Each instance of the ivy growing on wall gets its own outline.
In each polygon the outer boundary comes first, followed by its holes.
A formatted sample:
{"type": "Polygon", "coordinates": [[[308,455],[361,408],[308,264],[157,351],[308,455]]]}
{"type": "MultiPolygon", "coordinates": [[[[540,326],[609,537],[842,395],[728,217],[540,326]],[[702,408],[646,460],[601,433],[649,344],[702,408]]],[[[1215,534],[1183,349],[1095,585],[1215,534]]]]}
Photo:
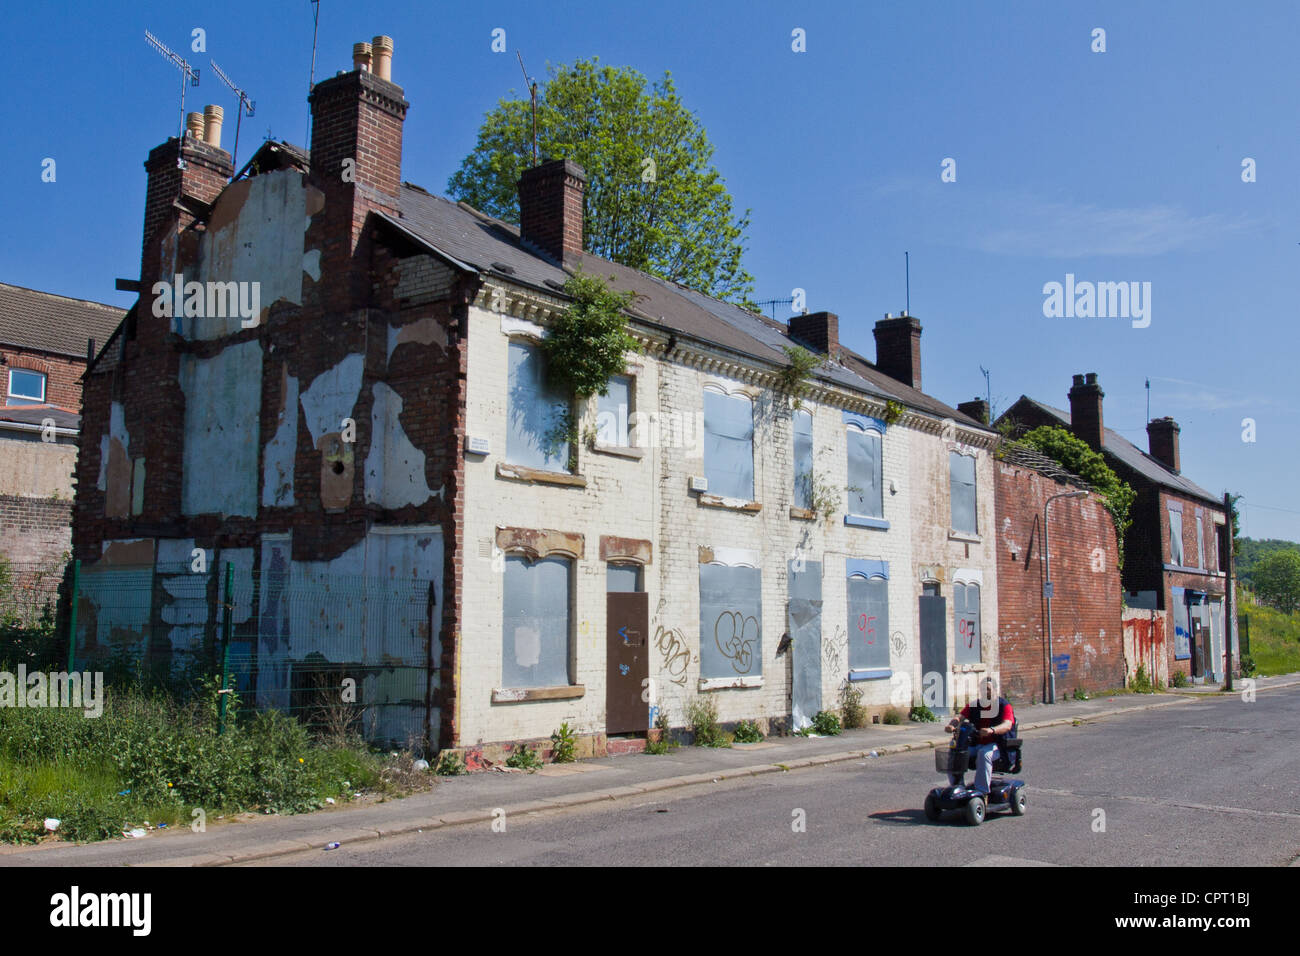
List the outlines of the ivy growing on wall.
{"type": "Polygon", "coordinates": [[[637,296],[632,292],[617,292],[599,277],[577,271],[565,282],[564,291],[574,301],[569,308],[552,319],[542,346],[546,356],[548,378],[552,385],[570,392],[580,401],[597,394],[607,394],[610,377],[626,372],[626,352],[642,350],[640,344],[627,332],[623,312],[637,296]]]}
{"type": "Polygon", "coordinates": [[[808,382],[812,372],[823,363],[821,358],[803,347],[796,345],[782,347],[790,363],[778,373],[782,389],[794,397],[794,406],[796,410],[802,408],[802,399],[809,391],[808,382]]]}

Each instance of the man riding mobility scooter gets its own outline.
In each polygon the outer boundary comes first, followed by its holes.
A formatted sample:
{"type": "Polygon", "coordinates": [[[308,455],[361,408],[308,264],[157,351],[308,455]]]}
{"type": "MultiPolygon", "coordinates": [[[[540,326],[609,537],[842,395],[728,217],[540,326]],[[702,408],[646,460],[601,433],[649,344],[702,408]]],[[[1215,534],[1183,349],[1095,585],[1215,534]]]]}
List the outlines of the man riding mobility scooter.
{"type": "Polygon", "coordinates": [[[1016,816],[1024,815],[1026,808],[1026,794],[1024,781],[991,775],[995,773],[1017,774],[1021,769],[1021,742],[1017,734],[1018,724],[1010,705],[1004,698],[998,697],[994,706],[992,682],[987,680],[983,688],[988,706],[981,706],[981,700],[969,705],[946,728],[955,732],[948,748],[936,748],[936,769],[948,774],[950,786],[933,788],[925,799],[924,812],[930,821],[938,821],[944,811],[962,810],[968,825],[978,825],[983,822],[988,811],[1008,809],[1016,816]],[[968,789],[963,779],[967,770],[976,770],[974,785],[968,789]]]}

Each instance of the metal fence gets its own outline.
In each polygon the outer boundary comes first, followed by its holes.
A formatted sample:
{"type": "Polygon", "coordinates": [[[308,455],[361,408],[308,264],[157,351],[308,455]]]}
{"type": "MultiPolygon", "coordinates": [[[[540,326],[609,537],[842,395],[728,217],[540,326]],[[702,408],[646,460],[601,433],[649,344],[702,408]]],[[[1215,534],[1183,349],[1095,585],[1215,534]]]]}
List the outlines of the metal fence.
{"type": "MultiPolygon", "coordinates": [[[[51,641],[65,652],[68,670],[103,670],[110,685],[129,680],[142,681],[186,696],[202,687],[230,689],[225,702],[244,709],[278,709],[323,732],[355,731],[371,741],[404,744],[424,740],[431,730],[429,720],[440,652],[433,581],[319,574],[293,567],[260,573],[230,564],[195,571],[189,564],[141,566],[74,564],[47,593],[59,611],[48,616],[51,641]]],[[[0,636],[0,660],[32,647],[31,628],[25,645],[17,648],[13,632],[0,636]]],[[[0,621],[4,618],[5,597],[0,591],[0,621]]]]}

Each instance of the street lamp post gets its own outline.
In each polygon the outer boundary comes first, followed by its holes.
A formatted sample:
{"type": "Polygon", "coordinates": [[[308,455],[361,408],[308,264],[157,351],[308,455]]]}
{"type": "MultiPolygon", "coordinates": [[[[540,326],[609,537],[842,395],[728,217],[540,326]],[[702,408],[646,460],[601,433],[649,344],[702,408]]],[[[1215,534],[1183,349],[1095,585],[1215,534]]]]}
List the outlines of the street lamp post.
{"type": "Polygon", "coordinates": [[[1047,685],[1048,703],[1055,704],[1055,676],[1053,664],[1052,606],[1053,589],[1050,568],[1050,537],[1048,527],[1048,514],[1051,502],[1059,498],[1079,498],[1088,496],[1086,491],[1075,491],[1054,495],[1047,499],[1044,506],[1044,553],[1046,565],[1045,577],[1047,640],[1047,685]]]}

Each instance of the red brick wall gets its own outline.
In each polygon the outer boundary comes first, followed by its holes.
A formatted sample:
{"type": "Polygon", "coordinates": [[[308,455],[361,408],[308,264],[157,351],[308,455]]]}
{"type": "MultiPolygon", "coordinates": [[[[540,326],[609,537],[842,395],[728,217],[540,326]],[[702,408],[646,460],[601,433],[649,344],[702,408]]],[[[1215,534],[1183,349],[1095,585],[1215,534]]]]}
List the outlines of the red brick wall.
{"type": "MultiPolygon", "coordinates": [[[[1056,667],[1057,700],[1080,688],[1091,692],[1125,684],[1121,611],[1121,586],[1113,521],[1096,495],[1084,500],[1061,499],[1052,504],[1050,517],[1051,575],[1054,586],[1052,655],[1065,665],[1056,667]],[[1094,570],[1095,550],[1100,549],[1098,570],[1094,570]]],[[[995,485],[1001,678],[1003,693],[1018,701],[1042,701],[1047,661],[1042,525],[1043,506],[1050,496],[1076,489],[1024,467],[997,462],[995,485]]]]}
{"type": "Polygon", "coordinates": [[[46,375],[46,402],[76,411],[81,407],[81,387],[80,376],[84,373],[86,365],[84,358],[80,359],[6,346],[0,348],[3,363],[0,367],[0,405],[8,399],[8,371],[9,367],[29,369],[46,375]]]}

